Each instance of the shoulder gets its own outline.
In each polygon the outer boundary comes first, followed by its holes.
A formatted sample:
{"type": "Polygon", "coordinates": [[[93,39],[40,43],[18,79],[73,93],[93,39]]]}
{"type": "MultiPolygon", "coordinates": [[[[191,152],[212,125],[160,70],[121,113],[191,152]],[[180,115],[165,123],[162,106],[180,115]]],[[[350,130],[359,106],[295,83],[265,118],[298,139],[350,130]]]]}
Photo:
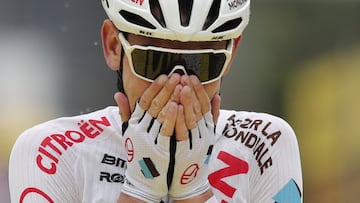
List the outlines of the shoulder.
{"type": "Polygon", "coordinates": [[[45,167],[46,160],[52,160],[56,162],[60,159],[65,152],[73,151],[79,144],[100,141],[116,133],[121,132],[119,129],[121,125],[117,107],[108,107],[104,109],[90,113],[71,117],[64,117],[48,121],[37,125],[23,132],[17,139],[12,150],[10,159],[11,163],[25,159],[29,160],[31,156],[40,168],[48,173],[52,173],[54,172],[52,167],[45,167]]]}
{"type": "Polygon", "coordinates": [[[265,168],[273,164],[272,162],[278,159],[283,160],[288,159],[282,157],[288,155],[290,159],[298,160],[299,156],[299,151],[297,138],[294,131],[287,121],[277,116],[266,113],[239,111],[232,111],[222,110],[217,124],[216,133],[219,139],[218,142],[219,150],[223,150],[232,151],[233,154],[240,154],[248,160],[256,161],[259,166],[259,170],[260,174],[264,173],[265,168]],[[265,159],[269,162],[267,164],[265,159]]]}
{"type": "Polygon", "coordinates": [[[83,184],[81,177],[87,172],[93,172],[92,169],[98,167],[97,162],[91,162],[94,156],[99,156],[100,162],[102,154],[98,151],[103,149],[109,150],[110,146],[114,148],[114,140],[118,142],[121,123],[117,107],[107,107],[107,108],[87,114],[69,117],[64,117],[48,121],[35,126],[23,132],[16,141],[12,149],[9,162],[9,184],[12,201],[16,202],[34,188],[46,198],[51,198],[56,202],[79,202],[77,194],[81,194],[84,192],[81,188],[83,184]],[[83,169],[80,157],[85,158],[90,157],[89,165],[94,166],[83,169]]]}
{"type": "MultiPolygon", "coordinates": [[[[294,190],[289,193],[289,197],[299,199],[302,192],[302,177],[300,155],[296,136],[292,128],[287,121],[277,116],[265,113],[238,111],[221,110],[219,119],[217,123],[216,133],[218,137],[217,142],[214,147],[211,165],[211,170],[215,171],[213,177],[217,177],[217,171],[225,166],[234,167],[239,167],[238,173],[243,173],[243,175],[233,176],[227,180],[227,183],[233,187],[236,192],[233,199],[242,201],[246,198],[250,202],[274,202],[275,195],[285,195],[288,184],[294,190]],[[240,170],[241,166],[245,170],[240,170]]],[[[225,199],[229,197],[224,196],[225,199]]]]}

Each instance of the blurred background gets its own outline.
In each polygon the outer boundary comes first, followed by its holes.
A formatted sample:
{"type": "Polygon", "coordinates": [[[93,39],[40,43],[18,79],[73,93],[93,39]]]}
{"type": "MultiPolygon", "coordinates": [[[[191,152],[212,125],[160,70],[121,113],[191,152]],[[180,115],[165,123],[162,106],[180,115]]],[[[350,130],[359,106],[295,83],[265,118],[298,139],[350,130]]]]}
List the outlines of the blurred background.
{"type": "MultiPolygon", "coordinates": [[[[285,118],[293,127],[298,137],[302,158],[304,182],[304,202],[310,203],[329,202],[357,202],[360,185],[360,129],[359,125],[360,105],[360,0],[252,0],[252,18],[246,31],[229,75],[225,79],[222,88],[222,108],[266,112],[285,118]]],[[[108,69],[103,59],[99,30],[105,16],[99,0],[94,1],[76,0],[57,1],[35,0],[29,1],[17,0],[15,1],[3,1],[0,10],[0,137],[0,200],[4,203],[10,202],[8,191],[8,161],[11,148],[17,137],[22,131],[38,123],[61,116],[69,116],[96,110],[109,105],[114,105],[113,94],[116,90],[116,75],[108,69]]]]}

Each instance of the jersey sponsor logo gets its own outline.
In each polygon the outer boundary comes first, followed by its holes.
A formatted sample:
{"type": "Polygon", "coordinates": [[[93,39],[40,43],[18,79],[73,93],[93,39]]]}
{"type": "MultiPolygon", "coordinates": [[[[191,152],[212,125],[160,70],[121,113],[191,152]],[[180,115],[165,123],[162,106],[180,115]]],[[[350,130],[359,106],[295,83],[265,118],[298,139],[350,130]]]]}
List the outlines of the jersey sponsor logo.
{"type": "Polygon", "coordinates": [[[39,196],[45,200],[49,203],[54,203],[54,202],[46,193],[41,190],[37,188],[31,187],[27,188],[22,192],[22,193],[20,197],[19,203],[21,203],[25,202],[25,198],[28,196],[32,196],[34,195],[39,196]]]}
{"type": "Polygon", "coordinates": [[[104,171],[100,172],[99,180],[101,181],[105,181],[111,183],[124,183],[125,179],[125,176],[123,174],[117,173],[102,172],[104,171]]]}
{"type": "MultiPolygon", "coordinates": [[[[232,198],[234,195],[238,186],[234,187],[230,185],[223,180],[227,177],[228,177],[241,174],[247,174],[249,169],[249,164],[245,161],[224,151],[220,151],[217,156],[217,158],[226,164],[227,164],[227,166],[216,171],[210,174],[208,177],[209,182],[212,187],[220,191],[226,196],[230,198],[232,198]]],[[[227,201],[223,200],[220,202],[224,203],[227,201]]]]}
{"type": "Polygon", "coordinates": [[[128,137],[125,141],[125,148],[127,152],[127,160],[128,162],[132,162],[134,158],[134,146],[131,139],[129,138],[128,137]]]}
{"type": "Polygon", "coordinates": [[[44,172],[48,174],[56,174],[57,166],[59,159],[65,151],[74,146],[74,144],[81,143],[86,139],[93,139],[100,135],[105,129],[111,125],[108,119],[104,116],[97,120],[90,119],[88,120],[82,120],[78,122],[79,129],[73,130],[68,130],[61,134],[52,134],[46,137],[41,143],[38,149],[38,154],[36,157],[36,163],[39,168],[44,172]]]}
{"type": "Polygon", "coordinates": [[[276,202],[274,203],[301,203],[301,191],[296,183],[294,179],[291,179],[273,198],[276,202]]]}
{"type": "MultiPolygon", "coordinates": [[[[117,168],[118,168],[125,169],[127,168],[127,162],[124,160],[118,157],[110,155],[106,153],[105,153],[101,161],[101,164],[104,164],[116,167],[117,168]]],[[[124,183],[125,177],[125,175],[120,173],[112,173],[103,171],[101,171],[99,177],[100,182],[105,181],[111,183],[124,183]]],[[[118,172],[120,171],[117,169],[116,169],[117,171],[118,172]]]]}
{"type": "Polygon", "coordinates": [[[246,118],[243,120],[237,119],[235,114],[227,118],[228,122],[222,132],[223,136],[225,137],[241,143],[245,146],[253,151],[254,158],[257,161],[261,176],[265,171],[267,169],[273,165],[273,160],[271,156],[271,149],[282,135],[281,131],[272,127],[272,122],[267,122],[263,120],[246,118]]]}
{"type": "Polygon", "coordinates": [[[105,153],[102,159],[101,163],[104,164],[115,166],[115,167],[126,168],[127,164],[126,166],[126,161],[118,157],[113,156],[105,153]]]}
{"type": "Polygon", "coordinates": [[[181,177],[180,182],[180,183],[184,185],[185,184],[187,184],[191,182],[196,177],[198,172],[200,168],[198,164],[196,163],[195,163],[191,165],[187,168],[185,170],[181,177]]]}

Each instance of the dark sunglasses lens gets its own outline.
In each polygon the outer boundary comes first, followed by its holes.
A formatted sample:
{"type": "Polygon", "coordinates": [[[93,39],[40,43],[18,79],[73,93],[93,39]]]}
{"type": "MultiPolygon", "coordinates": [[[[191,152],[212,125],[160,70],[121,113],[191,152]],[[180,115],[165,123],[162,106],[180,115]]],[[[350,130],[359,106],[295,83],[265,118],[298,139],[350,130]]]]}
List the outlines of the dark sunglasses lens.
{"type": "Polygon", "coordinates": [[[148,50],[134,49],[131,54],[133,66],[136,73],[143,77],[153,80],[160,75],[170,73],[167,69],[170,59],[168,55],[164,53],[156,51],[148,50]]]}
{"type": "Polygon", "coordinates": [[[189,75],[197,75],[197,76],[201,82],[205,82],[214,79],[219,76],[222,70],[226,60],[225,54],[221,53],[183,53],[181,54],[166,52],[152,50],[148,50],[134,49],[131,54],[132,58],[133,66],[136,73],[143,77],[153,80],[157,77],[162,74],[169,74],[175,65],[183,65],[189,75]]]}
{"type": "Polygon", "coordinates": [[[226,59],[226,58],[225,54],[221,53],[216,54],[214,53],[203,53],[199,54],[188,54],[182,55],[182,59],[186,62],[184,66],[186,70],[189,75],[196,75],[202,83],[216,78],[220,75],[225,63],[226,59]]]}

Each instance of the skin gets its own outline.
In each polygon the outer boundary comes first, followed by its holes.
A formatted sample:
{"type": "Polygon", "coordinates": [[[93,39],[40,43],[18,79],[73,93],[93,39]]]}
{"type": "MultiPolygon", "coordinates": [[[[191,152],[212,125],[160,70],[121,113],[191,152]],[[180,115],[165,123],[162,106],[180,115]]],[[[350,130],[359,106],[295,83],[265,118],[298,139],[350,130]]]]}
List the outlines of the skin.
{"type": "MultiPolygon", "coordinates": [[[[143,109],[148,111],[150,115],[157,118],[162,124],[160,134],[164,136],[171,136],[175,129],[175,136],[178,141],[182,141],[188,139],[188,129],[192,129],[196,127],[196,123],[200,120],[203,114],[211,110],[215,124],[219,115],[221,99],[219,95],[220,87],[220,80],[204,85],[202,85],[196,76],[180,75],[175,73],[170,76],[162,75],[158,77],[155,81],[151,83],[139,78],[133,74],[130,68],[126,54],[123,61],[123,83],[125,94],[118,92],[114,95],[114,99],[119,107],[120,115],[123,121],[129,120],[131,113],[134,109],[137,100],[143,109]]],[[[119,70],[121,51],[121,43],[118,37],[118,30],[110,20],[105,20],[101,30],[103,49],[105,60],[110,69],[115,70],[119,70]]],[[[149,38],[132,34],[128,34],[128,40],[130,44],[147,45],[152,45],[167,48],[190,49],[189,48],[197,49],[211,48],[216,49],[225,48],[227,42],[183,42],[149,38]]],[[[212,196],[211,189],[201,195],[187,200],[175,201],[180,203],[195,202],[204,202],[212,196]]],[[[117,202],[143,202],[125,194],[121,194],[117,202]]],[[[235,53],[240,41],[240,37],[235,40],[233,53],[235,53]]],[[[227,68],[227,73],[233,58],[227,68]]]]}

